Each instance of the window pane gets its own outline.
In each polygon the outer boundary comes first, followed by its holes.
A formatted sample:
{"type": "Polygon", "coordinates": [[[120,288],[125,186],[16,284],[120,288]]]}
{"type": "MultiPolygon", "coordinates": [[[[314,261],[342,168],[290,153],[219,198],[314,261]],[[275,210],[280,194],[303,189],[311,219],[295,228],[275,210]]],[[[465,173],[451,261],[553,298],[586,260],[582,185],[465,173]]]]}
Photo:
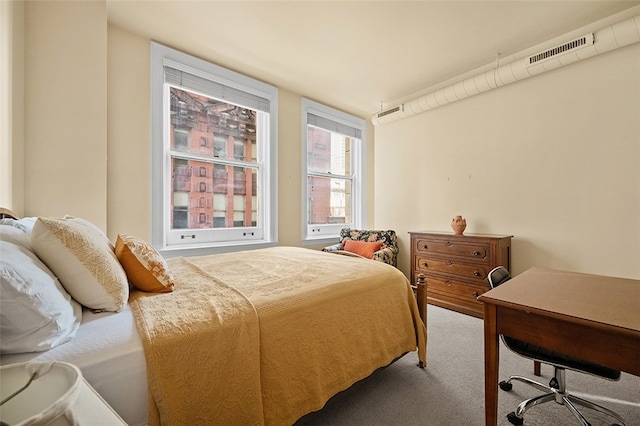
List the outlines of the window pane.
{"type": "Polygon", "coordinates": [[[351,138],[344,135],[313,126],[308,126],[307,133],[308,172],[329,173],[336,175],[348,176],[351,172],[351,138]]]}
{"type": "Polygon", "coordinates": [[[351,223],[351,181],[343,179],[309,176],[307,186],[309,213],[308,223],[313,225],[324,224],[351,223]]]}
{"type": "Polygon", "coordinates": [[[174,87],[170,87],[170,103],[172,134],[171,149],[177,151],[215,158],[225,158],[257,163],[256,146],[256,111],[238,106],[174,87]]]}
{"type": "Polygon", "coordinates": [[[173,217],[172,224],[172,229],[202,229],[236,227],[255,227],[258,214],[257,198],[258,192],[257,169],[198,161],[173,158],[173,187],[171,208],[173,217]]]}

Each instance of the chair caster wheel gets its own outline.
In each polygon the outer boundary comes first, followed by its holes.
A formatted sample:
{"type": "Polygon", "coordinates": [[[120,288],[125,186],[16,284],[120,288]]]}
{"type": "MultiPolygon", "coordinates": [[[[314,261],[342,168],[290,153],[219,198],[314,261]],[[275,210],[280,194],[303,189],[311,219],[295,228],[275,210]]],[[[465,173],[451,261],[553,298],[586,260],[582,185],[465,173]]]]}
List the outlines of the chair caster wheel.
{"type": "Polygon", "coordinates": [[[505,391],[511,391],[513,386],[512,385],[511,383],[504,381],[500,381],[499,384],[500,389],[504,390],[505,391]]]}
{"type": "Polygon", "coordinates": [[[523,419],[516,416],[515,412],[512,412],[507,415],[507,417],[508,421],[512,424],[518,426],[524,425],[523,424],[524,420],[523,419]]]}

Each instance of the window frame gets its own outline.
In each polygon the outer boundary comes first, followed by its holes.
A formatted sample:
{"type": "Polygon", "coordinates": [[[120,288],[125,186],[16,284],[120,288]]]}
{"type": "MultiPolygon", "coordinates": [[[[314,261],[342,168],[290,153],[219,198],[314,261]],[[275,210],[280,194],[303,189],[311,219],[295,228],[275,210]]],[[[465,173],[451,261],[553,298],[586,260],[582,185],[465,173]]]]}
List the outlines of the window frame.
{"type": "Polygon", "coordinates": [[[301,158],[302,176],[302,207],[301,212],[302,240],[303,244],[325,244],[335,242],[339,238],[341,229],[346,227],[359,228],[363,227],[366,210],[366,152],[365,148],[366,132],[366,120],[302,97],[301,110],[301,136],[302,154],[301,158]],[[309,113],[314,115],[332,121],[340,126],[347,126],[360,131],[360,139],[353,138],[351,144],[351,188],[352,194],[351,223],[308,225],[309,209],[307,184],[308,178],[308,153],[307,144],[309,120],[309,113]]]}
{"type": "Polygon", "coordinates": [[[275,87],[152,41],[151,46],[151,148],[152,160],[151,209],[152,245],[166,257],[196,255],[267,247],[278,245],[277,199],[278,91],[275,87]],[[259,212],[256,226],[237,228],[185,229],[183,233],[201,236],[201,241],[172,244],[168,243],[168,236],[171,231],[170,222],[171,157],[168,153],[170,124],[168,118],[168,91],[165,87],[165,66],[195,75],[236,91],[268,100],[268,118],[264,117],[261,124],[268,130],[258,158],[258,165],[262,168],[258,200],[259,212]]]}

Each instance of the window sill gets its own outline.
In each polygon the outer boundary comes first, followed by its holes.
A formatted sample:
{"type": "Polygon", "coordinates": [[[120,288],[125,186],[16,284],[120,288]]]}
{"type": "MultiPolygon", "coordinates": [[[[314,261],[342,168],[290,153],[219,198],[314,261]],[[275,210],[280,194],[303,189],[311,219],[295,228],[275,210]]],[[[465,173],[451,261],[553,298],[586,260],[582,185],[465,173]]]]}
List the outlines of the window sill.
{"type": "Polygon", "coordinates": [[[162,256],[166,258],[199,256],[203,255],[241,251],[248,250],[253,250],[277,246],[278,242],[254,242],[254,243],[227,245],[198,247],[170,248],[158,250],[162,256]]]}
{"type": "Polygon", "coordinates": [[[302,240],[302,246],[314,246],[318,245],[326,246],[335,244],[339,242],[340,237],[338,234],[333,236],[325,236],[321,238],[310,238],[302,240]]]}

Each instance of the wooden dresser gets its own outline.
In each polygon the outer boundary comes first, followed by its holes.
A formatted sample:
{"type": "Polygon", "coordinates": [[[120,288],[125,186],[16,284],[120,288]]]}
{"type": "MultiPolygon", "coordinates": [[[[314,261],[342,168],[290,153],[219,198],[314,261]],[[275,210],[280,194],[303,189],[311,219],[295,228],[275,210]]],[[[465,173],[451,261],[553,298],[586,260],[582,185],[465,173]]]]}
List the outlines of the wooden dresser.
{"type": "Polygon", "coordinates": [[[483,314],[483,303],[475,299],[490,288],[487,275],[494,267],[502,265],[510,270],[511,236],[476,234],[455,235],[450,232],[424,232],[409,232],[411,239],[411,282],[415,283],[419,273],[426,275],[427,293],[427,303],[482,318],[483,314]]]}

